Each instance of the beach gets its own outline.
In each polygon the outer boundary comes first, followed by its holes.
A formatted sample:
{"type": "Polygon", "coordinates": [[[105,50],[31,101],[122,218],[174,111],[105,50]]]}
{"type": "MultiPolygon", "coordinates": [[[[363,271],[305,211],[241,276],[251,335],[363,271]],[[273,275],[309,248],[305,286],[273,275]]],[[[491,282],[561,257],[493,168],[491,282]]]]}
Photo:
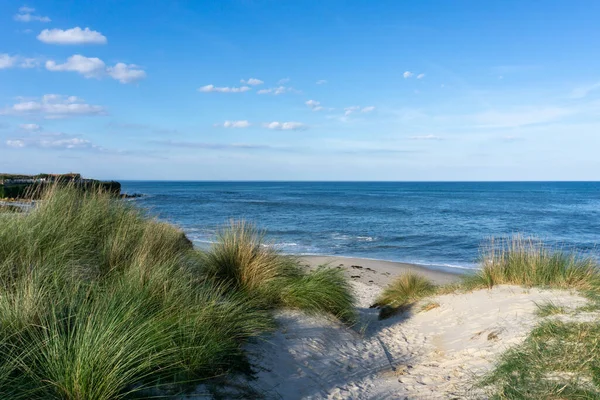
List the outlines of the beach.
{"type": "Polygon", "coordinates": [[[457,273],[443,272],[415,264],[364,258],[332,256],[324,256],[310,255],[310,256],[300,256],[300,263],[310,269],[314,269],[320,266],[326,266],[330,268],[339,268],[343,270],[348,279],[354,282],[358,282],[368,285],[375,285],[382,288],[389,284],[396,277],[405,272],[414,272],[426,277],[437,285],[442,285],[459,281],[462,274],[457,273]]]}
{"type": "MultiPolygon", "coordinates": [[[[358,323],[351,328],[329,317],[311,315],[293,309],[277,312],[278,331],[247,347],[257,371],[257,380],[249,383],[259,392],[270,398],[299,399],[439,399],[462,398],[483,399],[491,397],[489,392],[475,386],[476,381],[492,369],[502,353],[522,343],[536,324],[543,320],[536,313],[539,304],[550,302],[571,311],[586,304],[588,300],[573,291],[529,288],[513,285],[501,285],[488,289],[435,295],[420,301],[405,312],[385,320],[378,320],[378,310],[370,307],[384,288],[399,274],[408,271],[417,273],[440,285],[459,281],[459,275],[430,270],[416,265],[368,259],[319,256],[305,256],[300,260],[306,268],[314,269],[321,265],[342,269],[350,280],[357,299],[358,323]]],[[[597,313],[577,317],[589,320],[598,319],[597,313]]]]}

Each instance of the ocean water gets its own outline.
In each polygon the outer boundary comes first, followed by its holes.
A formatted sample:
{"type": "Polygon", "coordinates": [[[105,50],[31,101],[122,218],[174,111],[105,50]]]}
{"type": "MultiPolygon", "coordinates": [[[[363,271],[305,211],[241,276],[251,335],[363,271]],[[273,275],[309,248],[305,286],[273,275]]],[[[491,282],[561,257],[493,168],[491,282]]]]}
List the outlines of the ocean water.
{"type": "Polygon", "coordinates": [[[249,221],[266,230],[268,238],[287,253],[351,256],[416,263],[439,269],[461,270],[475,268],[481,247],[491,236],[500,237],[518,233],[527,236],[534,236],[554,245],[596,255],[600,241],[600,182],[479,182],[475,183],[441,182],[224,182],[172,182],[122,181],[123,192],[144,194],[141,198],[132,200],[160,218],[180,226],[197,246],[206,247],[213,241],[216,230],[232,219],[249,221]]]}

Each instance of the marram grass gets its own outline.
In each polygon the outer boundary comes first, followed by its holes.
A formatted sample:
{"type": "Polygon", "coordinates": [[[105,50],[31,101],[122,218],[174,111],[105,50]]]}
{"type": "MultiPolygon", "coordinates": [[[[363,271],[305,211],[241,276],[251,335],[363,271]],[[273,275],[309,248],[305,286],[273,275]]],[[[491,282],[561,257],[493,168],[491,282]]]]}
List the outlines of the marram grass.
{"type": "Polygon", "coordinates": [[[594,258],[582,256],[574,252],[564,252],[545,245],[542,241],[530,238],[524,238],[520,236],[514,236],[510,238],[498,240],[491,240],[489,245],[483,251],[481,258],[481,269],[467,280],[470,285],[491,287],[500,284],[510,284],[584,290],[594,290],[600,287],[600,273],[597,262],[594,258]]]}
{"type": "Polygon", "coordinates": [[[280,254],[275,247],[264,242],[264,234],[245,222],[233,222],[218,233],[218,240],[203,257],[207,275],[221,284],[229,285],[268,307],[280,306],[330,314],[345,322],[352,323],[355,318],[355,300],[349,283],[340,271],[322,268],[309,272],[302,270],[296,258],[280,254]]]}
{"type": "Polygon", "coordinates": [[[391,307],[398,308],[414,302],[435,292],[436,288],[432,282],[423,276],[413,272],[405,272],[394,279],[390,285],[386,287],[382,293],[377,299],[375,305],[380,306],[386,305],[391,307]]]}
{"type": "MultiPolygon", "coordinates": [[[[480,384],[489,389],[491,398],[500,399],[600,399],[600,321],[578,322],[568,320],[577,316],[563,308],[551,303],[537,304],[537,316],[544,319],[530,334],[523,344],[513,348],[503,354],[495,368],[483,378],[480,384]],[[558,314],[567,321],[557,320],[558,314]]],[[[575,252],[566,252],[545,245],[540,241],[517,236],[504,240],[491,242],[482,255],[482,270],[467,279],[465,285],[470,288],[489,287],[500,284],[508,284],[578,291],[590,300],[584,311],[597,313],[600,309],[600,268],[595,258],[582,256],[575,252]]]]}
{"type": "Polygon", "coordinates": [[[224,232],[217,247],[207,254],[195,250],[179,229],[148,217],[139,209],[102,192],[81,192],[72,187],[50,189],[32,212],[20,214],[0,214],[0,398],[21,399],[121,399],[178,394],[209,378],[235,371],[248,372],[248,362],[243,350],[244,342],[273,328],[272,307],[292,306],[310,311],[330,313],[348,321],[353,314],[353,303],[349,288],[342,278],[322,273],[304,274],[294,261],[265,246],[255,231],[243,225],[235,226],[224,232]]]}

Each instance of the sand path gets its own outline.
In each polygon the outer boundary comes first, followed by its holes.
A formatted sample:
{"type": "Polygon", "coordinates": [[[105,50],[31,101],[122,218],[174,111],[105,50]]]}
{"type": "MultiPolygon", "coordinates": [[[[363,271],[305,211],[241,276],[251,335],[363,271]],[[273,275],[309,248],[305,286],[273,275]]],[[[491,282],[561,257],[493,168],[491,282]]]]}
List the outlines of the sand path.
{"type": "Polygon", "coordinates": [[[409,312],[383,321],[377,321],[377,310],[368,308],[382,288],[374,283],[352,282],[359,301],[360,323],[351,329],[327,318],[294,311],[279,312],[276,317],[281,328],[257,343],[248,346],[253,364],[257,366],[257,379],[250,384],[268,398],[297,399],[442,399],[485,398],[485,394],[472,388],[474,378],[489,370],[498,356],[508,348],[522,342],[540,318],[535,315],[537,304],[549,301],[568,308],[574,308],[585,304],[586,300],[578,295],[567,292],[523,288],[515,286],[498,286],[491,290],[480,290],[469,293],[436,296],[417,305],[409,312]],[[420,307],[431,302],[440,306],[423,312],[420,307]]]}

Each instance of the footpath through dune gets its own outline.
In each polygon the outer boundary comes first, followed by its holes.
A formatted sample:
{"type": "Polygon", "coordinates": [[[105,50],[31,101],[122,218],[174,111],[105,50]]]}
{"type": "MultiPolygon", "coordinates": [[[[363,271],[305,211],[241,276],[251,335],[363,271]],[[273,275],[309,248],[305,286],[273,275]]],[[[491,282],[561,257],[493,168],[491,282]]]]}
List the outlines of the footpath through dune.
{"type": "Polygon", "coordinates": [[[486,394],[472,387],[476,377],[489,370],[498,356],[508,348],[522,342],[540,318],[535,315],[536,305],[550,301],[559,306],[574,308],[585,304],[587,299],[567,291],[531,289],[514,286],[503,286],[466,293],[439,295],[425,300],[414,306],[411,311],[383,321],[377,321],[377,311],[368,307],[382,290],[378,285],[353,282],[359,301],[360,323],[351,329],[325,317],[308,315],[293,311],[280,312],[277,316],[280,327],[276,332],[249,346],[252,362],[257,368],[257,379],[251,382],[252,386],[268,398],[297,399],[442,399],[485,398],[486,394]]]}

